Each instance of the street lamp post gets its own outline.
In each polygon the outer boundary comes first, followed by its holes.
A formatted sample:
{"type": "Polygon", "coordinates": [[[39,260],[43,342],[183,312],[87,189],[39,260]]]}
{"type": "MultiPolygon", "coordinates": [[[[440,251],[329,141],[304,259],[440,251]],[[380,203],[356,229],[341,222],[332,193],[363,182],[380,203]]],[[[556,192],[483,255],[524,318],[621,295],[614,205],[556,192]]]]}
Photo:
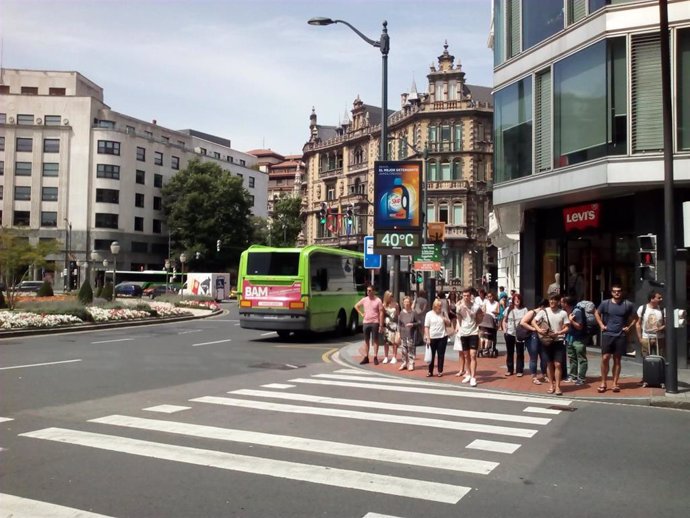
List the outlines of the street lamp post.
{"type": "MultiPolygon", "coordinates": [[[[340,23],[345,25],[358,35],[364,41],[375,48],[379,48],[382,56],[382,76],[381,127],[380,150],[379,156],[381,161],[387,161],[388,132],[387,107],[388,58],[388,54],[390,49],[390,40],[387,28],[387,21],[382,21],[382,32],[378,41],[371,39],[366,36],[351,24],[343,20],[320,17],[314,17],[307,21],[309,25],[323,26],[340,23]]],[[[394,255],[393,280],[393,286],[394,300],[398,301],[399,297],[399,287],[400,255],[394,255]]],[[[382,271],[386,272],[387,270],[385,262],[382,265],[382,271]]],[[[382,259],[386,260],[385,254],[382,259]]]]}
{"type": "Polygon", "coordinates": [[[183,252],[182,254],[181,252],[179,259],[180,259],[181,267],[181,282],[183,286],[185,281],[184,276],[184,269],[187,258],[186,254],[183,252]]]}
{"type": "Polygon", "coordinates": [[[117,260],[117,256],[120,251],[120,246],[118,241],[113,241],[110,246],[110,250],[113,257],[113,299],[117,298],[115,290],[116,282],[117,260]]]}
{"type": "Polygon", "coordinates": [[[70,265],[71,243],[71,236],[72,226],[70,221],[65,217],[63,219],[65,223],[65,270],[66,274],[64,278],[65,286],[63,290],[67,292],[71,291],[71,269],[70,265]]]}
{"type": "Polygon", "coordinates": [[[171,265],[169,258],[165,260],[165,265],[164,263],[166,274],[166,294],[169,289],[170,284],[169,283],[169,275],[170,263],[171,265]]]}

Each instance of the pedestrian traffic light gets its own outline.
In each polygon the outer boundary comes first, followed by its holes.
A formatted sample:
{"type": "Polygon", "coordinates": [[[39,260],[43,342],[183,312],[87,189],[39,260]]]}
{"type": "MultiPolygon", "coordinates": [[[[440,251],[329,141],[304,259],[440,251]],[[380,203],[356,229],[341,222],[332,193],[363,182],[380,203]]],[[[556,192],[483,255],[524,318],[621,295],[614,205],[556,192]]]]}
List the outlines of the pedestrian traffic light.
{"type": "Polygon", "coordinates": [[[216,248],[217,252],[220,252],[221,246],[221,240],[219,240],[221,239],[217,240],[216,244],[216,248]]]}
{"type": "Polygon", "coordinates": [[[687,324],[687,310],[683,309],[676,308],[674,311],[674,328],[684,328],[687,324]]]}
{"type": "Polygon", "coordinates": [[[640,279],[643,280],[655,281],[657,278],[657,242],[656,235],[652,234],[647,234],[638,236],[639,256],[640,279]]]}
{"type": "Polygon", "coordinates": [[[492,281],[492,274],[491,272],[487,272],[487,279],[488,283],[491,283],[492,281]]]}
{"type": "Polygon", "coordinates": [[[321,208],[318,213],[320,222],[321,224],[325,224],[326,222],[328,208],[326,203],[322,201],[321,206],[321,208]]]}
{"type": "Polygon", "coordinates": [[[423,285],[423,273],[422,271],[418,271],[416,276],[417,280],[417,284],[421,285],[422,283],[423,285]]]}

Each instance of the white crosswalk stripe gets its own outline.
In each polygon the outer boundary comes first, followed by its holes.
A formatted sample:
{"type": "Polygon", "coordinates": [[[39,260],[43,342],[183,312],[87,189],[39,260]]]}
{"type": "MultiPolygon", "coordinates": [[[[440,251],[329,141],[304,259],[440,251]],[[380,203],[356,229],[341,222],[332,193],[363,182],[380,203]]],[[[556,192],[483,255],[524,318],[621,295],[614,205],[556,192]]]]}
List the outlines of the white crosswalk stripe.
{"type": "Polygon", "coordinates": [[[30,499],[2,493],[0,499],[3,517],[14,518],[110,518],[108,516],[45,502],[30,499]]]}
{"type": "Polygon", "coordinates": [[[456,503],[472,489],[467,487],[343,469],[256,457],[121,437],[82,431],[57,428],[47,428],[40,430],[19,434],[22,436],[147,457],[260,475],[302,481],[331,486],[452,504],[456,503]]]}

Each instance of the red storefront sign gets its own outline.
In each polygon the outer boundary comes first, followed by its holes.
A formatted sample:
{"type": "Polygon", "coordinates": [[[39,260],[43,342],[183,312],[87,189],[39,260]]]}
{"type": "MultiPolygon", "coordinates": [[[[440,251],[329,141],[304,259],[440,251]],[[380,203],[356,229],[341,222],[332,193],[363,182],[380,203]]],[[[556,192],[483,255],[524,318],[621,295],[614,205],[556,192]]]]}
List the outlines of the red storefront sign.
{"type": "Polygon", "coordinates": [[[563,209],[564,225],[566,232],[574,230],[582,230],[589,227],[598,228],[600,221],[600,204],[597,203],[565,208],[563,209]]]}

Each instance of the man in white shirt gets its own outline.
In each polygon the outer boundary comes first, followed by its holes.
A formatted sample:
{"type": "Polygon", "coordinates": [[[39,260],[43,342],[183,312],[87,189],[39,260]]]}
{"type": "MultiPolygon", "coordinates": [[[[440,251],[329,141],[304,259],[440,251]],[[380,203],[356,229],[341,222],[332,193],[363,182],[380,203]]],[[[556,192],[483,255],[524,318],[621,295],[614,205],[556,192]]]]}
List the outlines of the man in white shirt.
{"type": "Polygon", "coordinates": [[[648,302],[640,306],[637,311],[638,319],[636,323],[637,334],[641,347],[641,354],[643,358],[651,354],[655,348],[658,355],[663,355],[664,350],[663,343],[663,333],[665,326],[664,315],[660,306],[663,298],[660,292],[653,290],[648,294],[648,302]]]}
{"type": "Polygon", "coordinates": [[[569,329],[569,321],[567,313],[559,307],[560,299],[559,295],[554,294],[549,297],[549,307],[538,312],[535,316],[532,322],[533,329],[537,332],[548,360],[547,367],[548,377],[550,381],[550,387],[547,391],[548,394],[563,395],[560,386],[562,376],[562,359],[565,355],[565,347],[564,338],[569,329]]]}
{"type": "Polygon", "coordinates": [[[458,332],[462,346],[460,353],[464,358],[464,365],[469,367],[469,371],[462,380],[462,383],[469,383],[472,387],[477,385],[476,375],[477,365],[477,351],[479,344],[479,329],[477,321],[482,315],[482,310],[477,297],[473,301],[471,288],[465,288],[462,293],[462,299],[457,304],[456,308],[458,332]]]}

